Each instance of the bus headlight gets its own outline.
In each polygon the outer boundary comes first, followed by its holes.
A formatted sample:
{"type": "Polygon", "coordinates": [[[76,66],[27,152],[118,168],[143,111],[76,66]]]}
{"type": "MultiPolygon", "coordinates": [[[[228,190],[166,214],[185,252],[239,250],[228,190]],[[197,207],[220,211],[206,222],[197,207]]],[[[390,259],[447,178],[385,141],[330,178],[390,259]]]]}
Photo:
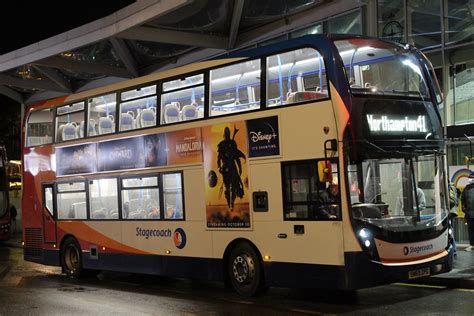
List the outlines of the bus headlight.
{"type": "Polygon", "coordinates": [[[365,228],[363,228],[359,230],[358,234],[361,240],[363,245],[368,248],[370,247],[372,243],[371,240],[371,234],[369,230],[365,228]]]}
{"type": "Polygon", "coordinates": [[[370,236],[369,235],[368,231],[364,228],[362,228],[359,232],[359,236],[364,239],[366,239],[370,236]]]}

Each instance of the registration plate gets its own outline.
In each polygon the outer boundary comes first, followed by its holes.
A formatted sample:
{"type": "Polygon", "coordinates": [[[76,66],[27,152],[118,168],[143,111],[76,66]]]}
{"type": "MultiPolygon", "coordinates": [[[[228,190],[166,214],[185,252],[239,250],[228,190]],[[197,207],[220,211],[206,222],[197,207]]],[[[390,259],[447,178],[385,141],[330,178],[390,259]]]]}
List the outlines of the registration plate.
{"type": "Polygon", "coordinates": [[[430,275],[430,268],[428,267],[429,268],[425,268],[414,270],[409,271],[409,279],[413,279],[418,278],[425,277],[430,275]]]}

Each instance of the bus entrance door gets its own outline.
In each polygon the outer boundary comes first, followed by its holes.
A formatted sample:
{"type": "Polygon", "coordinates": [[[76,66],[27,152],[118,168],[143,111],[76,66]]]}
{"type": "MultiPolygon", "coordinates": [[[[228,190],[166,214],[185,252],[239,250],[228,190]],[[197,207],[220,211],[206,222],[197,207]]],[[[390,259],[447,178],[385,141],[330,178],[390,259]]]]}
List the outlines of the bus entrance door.
{"type": "Polygon", "coordinates": [[[43,186],[43,214],[44,236],[44,241],[47,243],[56,243],[56,225],[55,216],[56,210],[54,200],[54,184],[47,184],[43,186]]]}

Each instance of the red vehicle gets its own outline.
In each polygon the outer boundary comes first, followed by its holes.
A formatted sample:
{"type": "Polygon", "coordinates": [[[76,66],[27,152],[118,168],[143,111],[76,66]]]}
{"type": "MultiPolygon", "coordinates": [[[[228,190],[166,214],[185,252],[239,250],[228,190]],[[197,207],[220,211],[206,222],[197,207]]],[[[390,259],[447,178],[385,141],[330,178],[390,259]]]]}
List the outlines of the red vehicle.
{"type": "Polygon", "coordinates": [[[7,175],[6,171],[7,159],[6,150],[4,146],[0,146],[0,241],[10,240],[12,230],[11,223],[11,214],[9,206],[9,192],[7,175]]]}

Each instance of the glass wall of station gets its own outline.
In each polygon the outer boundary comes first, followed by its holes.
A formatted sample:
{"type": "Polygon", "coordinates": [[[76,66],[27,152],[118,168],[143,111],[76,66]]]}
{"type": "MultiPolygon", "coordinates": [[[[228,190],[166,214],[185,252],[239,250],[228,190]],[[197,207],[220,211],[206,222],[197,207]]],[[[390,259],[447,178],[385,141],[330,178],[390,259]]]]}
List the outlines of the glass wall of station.
{"type": "MultiPolygon", "coordinates": [[[[474,0],[370,0],[359,2],[360,6],[354,9],[348,1],[345,8],[341,5],[339,14],[322,19],[268,39],[256,45],[260,46],[309,34],[329,33],[358,34],[374,36],[402,43],[410,43],[423,51],[432,63],[444,95],[444,102],[439,106],[448,141],[447,154],[447,169],[449,179],[462,190],[468,181],[466,177],[459,177],[460,173],[465,175],[474,172],[474,165],[467,167],[465,157],[472,155],[469,143],[464,134],[472,137],[470,141],[474,142],[474,53],[474,0]],[[450,127],[455,127],[458,132],[450,135],[450,127]]],[[[467,243],[467,234],[462,211],[456,223],[456,236],[459,243],[467,243]]]]}

